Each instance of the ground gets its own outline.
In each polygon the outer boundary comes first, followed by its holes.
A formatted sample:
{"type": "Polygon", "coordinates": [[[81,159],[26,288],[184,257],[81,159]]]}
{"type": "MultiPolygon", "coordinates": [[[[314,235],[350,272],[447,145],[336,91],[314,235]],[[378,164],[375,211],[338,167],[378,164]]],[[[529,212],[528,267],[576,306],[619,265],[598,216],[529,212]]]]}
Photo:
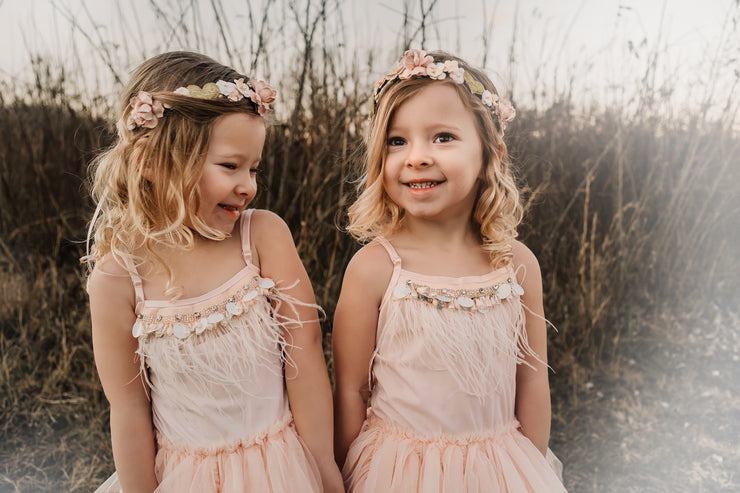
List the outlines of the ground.
{"type": "Polygon", "coordinates": [[[564,462],[566,485],[571,492],[736,492],[740,489],[740,318],[737,313],[715,306],[706,310],[709,315],[698,321],[694,317],[680,319],[664,315],[648,321],[651,335],[629,344],[611,367],[596,373],[596,377],[571,390],[567,398],[554,397],[553,448],[564,462]]]}

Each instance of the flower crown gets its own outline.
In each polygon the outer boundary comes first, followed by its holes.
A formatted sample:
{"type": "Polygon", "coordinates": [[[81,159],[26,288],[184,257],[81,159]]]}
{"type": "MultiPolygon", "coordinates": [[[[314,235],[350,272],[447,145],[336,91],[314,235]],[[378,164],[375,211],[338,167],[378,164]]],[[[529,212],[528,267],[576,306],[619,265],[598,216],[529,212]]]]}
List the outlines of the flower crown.
{"type": "Polygon", "coordinates": [[[488,90],[469,72],[458,66],[457,60],[446,60],[442,62],[435,62],[433,57],[422,50],[407,50],[399,61],[399,66],[395,73],[387,75],[377,83],[373,95],[373,113],[377,108],[382,91],[388,84],[397,79],[404,80],[415,76],[420,77],[428,77],[435,80],[442,80],[449,76],[454,82],[465,85],[471,93],[478,97],[484,105],[490,108],[492,112],[498,119],[503,134],[508,122],[512,121],[516,115],[516,111],[511,103],[488,90]]]}
{"type": "MultiPolygon", "coordinates": [[[[226,99],[233,102],[240,101],[245,98],[249,99],[256,105],[258,113],[262,115],[271,111],[270,105],[275,101],[276,91],[263,81],[254,79],[250,79],[245,82],[243,77],[230,82],[219,80],[214,83],[208,83],[203,86],[191,85],[174,90],[175,94],[201,99],[226,99]]],[[[153,98],[151,94],[141,90],[137,95],[131,98],[129,102],[131,110],[127,119],[127,127],[130,131],[137,127],[142,127],[150,129],[155,128],[168,106],[153,98]]]]}

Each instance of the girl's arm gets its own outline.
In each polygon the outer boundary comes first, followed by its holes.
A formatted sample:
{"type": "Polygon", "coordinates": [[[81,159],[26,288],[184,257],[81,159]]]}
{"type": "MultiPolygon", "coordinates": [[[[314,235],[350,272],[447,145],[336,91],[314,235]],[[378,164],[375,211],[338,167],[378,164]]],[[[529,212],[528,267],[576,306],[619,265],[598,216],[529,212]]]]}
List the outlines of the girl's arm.
{"type": "MultiPolygon", "coordinates": [[[[331,388],[325,363],[322,345],[322,336],[316,309],[310,306],[290,306],[287,302],[279,308],[279,314],[292,319],[299,319],[301,323],[289,328],[285,336],[288,343],[287,355],[295,364],[285,366],[285,378],[288,396],[297,431],[305,442],[318,465],[325,492],[344,492],[340,473],[334,460],[332,441],[333,437],[332,426],[331,388]]],[[[297,284],[283,292],[307,304],[316,303],[310,281],[295,248],[291,234],[287,226],[278,216],[266,211],[254,211],[251,225],[253,241],[257,252],[261,274],[288,287],[298,280],[297,284]]]]}
{"type": "Polygon", "coordinates": [[[368,383],[370,362],[374,349],[379,310],[383,295],[392,274],[392,265],[381,245],[371,244],[362,248],[353,258],[347,267],[335,313],[333,329],[333,351],[335,374],[334,404],[335,408],[335,448],[338,465],[343,466],[350,445],[359,433],[365,418],[370,389],[368,383]]]}
{"type": "Polygon", "coordinates": [[[518,365],[516,384],[516,414],[521,426],[522,433],[545,455],[548,447],[550,430],[551,410],[547,362],[547,340],[543,306],[541,273],[537,259],[531,251],[519,241],[513,243],[513,261],[515,266],[524,265],[524,277],[521,283],[524,290],[521,302],[530,310],[525,310],[526,331],[529,345],[539,358],[528,355],[526,360],[533,368],[523,364],[518,365]]]}
{"type": "Polygon", "coordinates": [[[122,488],[126,493],[151,492],[158,486],[154,471],[155,449],[150,403],[145,385],[139,375],[140,365],[136,353],[137,341],[130,332],[135,321],[134,309],[135,295],[128,273],[113,260],[108,259],[97,265],[90,277],[88,285],[92,326],[93,349],[97,370],[106,396],[110,404],[110,420],[112,447],[116,468],[122,488]]]}

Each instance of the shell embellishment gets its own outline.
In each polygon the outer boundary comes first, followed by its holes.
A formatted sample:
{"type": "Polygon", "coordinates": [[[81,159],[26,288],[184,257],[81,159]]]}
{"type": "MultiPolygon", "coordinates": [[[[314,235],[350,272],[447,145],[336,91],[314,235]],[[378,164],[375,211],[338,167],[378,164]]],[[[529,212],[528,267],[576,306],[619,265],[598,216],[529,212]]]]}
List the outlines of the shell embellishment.
{"type": "Polygon", "coordinates": [[[515,280],[510,278],[505,281],[487,287],[475,289],[439,289],[415,283],[410,280],[399,283],[393,290],[393,298],[397,300],[406,299],[413,299],[430,304],[439,309],[456,309],[460,310],[485,312],[494,306],[512,297],[512,294],[521,297],[524,293],[524,288],[515,280]]]}
{"type": "Polygon", "coordinates": [[[234,294],[228,297],[221,303],[209,306],[206,310],[168,315],[155,314],[147,316],[138,313],[137,319],[132,328],[132,334],[134,338],[151,335],[166,336],[171,335],[180,340],[184,340],[193,335],[201,335],[206,331],[220,326],[233,317],[241,316],[261,296],[268,297],[276,285],[273,280],[255,276],[234,294]]]}

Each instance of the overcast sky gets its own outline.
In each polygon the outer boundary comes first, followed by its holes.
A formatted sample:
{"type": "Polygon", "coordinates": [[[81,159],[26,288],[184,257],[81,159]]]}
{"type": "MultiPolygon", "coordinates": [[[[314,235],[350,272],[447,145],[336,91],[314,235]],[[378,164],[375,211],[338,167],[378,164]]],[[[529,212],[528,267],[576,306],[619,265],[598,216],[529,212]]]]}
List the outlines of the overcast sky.
{"type": "MultiPolygon", "coordinates": [[[[583,73],[606,84],[628,84],[633,71],[640,70],[651,51],[660,53],[664,71],[691,84],[699,74],[708,70],[708,59],[720,55],[723,64],[732,63],[733,55],[738,55],[738,40],[720,39],[730,31],[728,15],[738,12],[736,0],[559,0],[437,0],[426,34],[427,46],[454,52],[478,65],[483,62],[483,32],[489,27],[488,53],[485,68],[505,84],[512,83],[522,90],[539,78],[555,84],[565,84],[569,75],[583,73]],[[509,70],[510,48],[515,37],[515,73],[509,70]]],[[[190,0],[134,0],[123,4],[109,0],[0,0],[0,80],[8,82],[23,80],[28,77],[30,53],[65,62],[75,57],[83,67],[92,60],[99,71],[101,58],[93,47],[102,41],[118,45],[113,63],[124,72],[143,57],[165,49],[188,48],[171,37],[166,39],[167,27],[153,12],[152,4],[169,13],[177,11],[179,5],[191,5],[190,0]]],[[[375,74],[368,74],[371,79],[391,68],[398,55],[403,2],[397,0],[379,1],[348,0],[341,2],[342,22],[335,34],[347,47],[361,50],[373,46],[375,74]]],[[[241,34],[249,36],[245,0],[221,0],[235,39],[241,34]]],[[[277,0],[272,14],[281,20],[290,14],[285,6],[289,0],[277,0]]],[[[414,0],[407,3],[414,19],[418,19],[419,1],[414,0]]],[[[215,24],[203,26],[203,32],[217,38],[217,30],[215,24]]],[[[252,6],[258,10],[267,0],[251,0],[252,6]]],[[[199,7],[210,13],[211,2],[202,1],[199,7]]],[[[204,23],[214,22],[209,15],[204,15],[204,23]]],[[[304,6],[306,0],[295,0],[304,6]]]]}

